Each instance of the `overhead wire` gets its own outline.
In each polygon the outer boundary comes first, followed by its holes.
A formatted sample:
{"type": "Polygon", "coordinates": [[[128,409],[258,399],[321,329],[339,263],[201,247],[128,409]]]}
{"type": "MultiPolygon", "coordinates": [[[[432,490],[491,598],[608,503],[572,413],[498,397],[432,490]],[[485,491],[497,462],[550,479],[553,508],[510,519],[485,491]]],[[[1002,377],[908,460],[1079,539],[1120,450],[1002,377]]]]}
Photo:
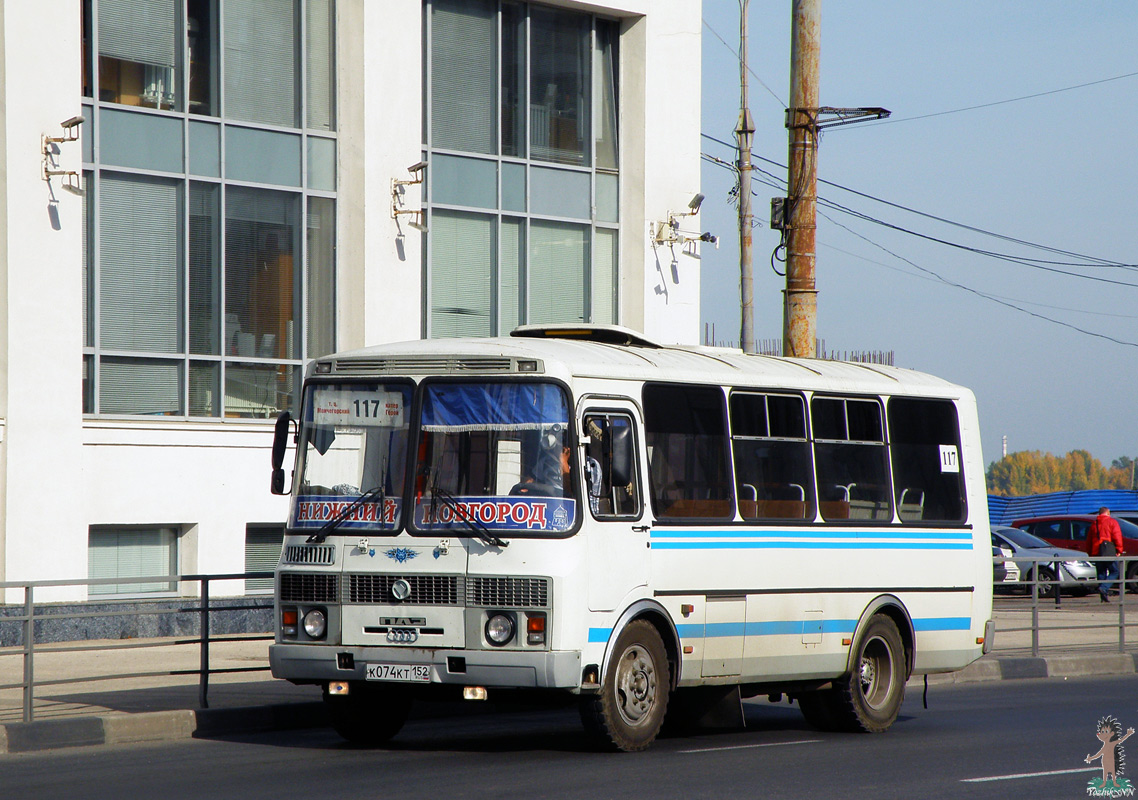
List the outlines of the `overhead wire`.
{"type": "MultiPolygon", "coordinates": [[[[1081,313],[1096,313],[1083,310],[1059,307],[995,295],[947,278],[935,271],[924,267],[845,225],[823,211],[818,211],[824,218],[858,238],[927,275],[927,279],[965,291],[989,301],[1012,309],[1041,320],[1064,327],[1086,335],[1102,339],[1124,346],[1138,347],[1138,343],[1096,332],[1031,310],[1022,306],[1034,306],[1081,313]]],[[[1075,277],[1137,288],[1137,284],[1080,274],[1041,265],[1038,259],[1021,258],[968,246],[909,230],[824,198],[818,198],[818,204],[827,210],[836,211],[907,234],[981,255],[1010,261],[1030,267],[1075,277]]],[[[786,181],[773,173],[756,167],[760,176],[759,181],[779,191],[784,191],[786,181]]],[[[708,154],[701,154],[704,160],[735,172],[735,166],[708,154]]],[[[911,210],[906,208],[833,183],[836,188],[847,189],[855,194],[906,210],[911,210]]],[[[1089,264],[1081,263],[1077,266],[1130,266],[1121,264],[1089,264]]],[[[781,276],[785,275],[773,267],[778,247],[772,254],[772,269],[781,276]]],[[[985,233],[1006,239],[1012,238],[977,229],[978,233],[985,233]]],[[[1129,315],[1100,314],[1122,318],[1133,318],[1129,315]]],[[[783,166],[769,159],[761,159],[777,166],[783,166]]],[[[727,144],[707,135],[709,140],[727,144]]],[[[871,262],[895,269],[879,262],[871,262]]],[[[1035,243],[1023,242],[1029,246],[1035,243]]]]}

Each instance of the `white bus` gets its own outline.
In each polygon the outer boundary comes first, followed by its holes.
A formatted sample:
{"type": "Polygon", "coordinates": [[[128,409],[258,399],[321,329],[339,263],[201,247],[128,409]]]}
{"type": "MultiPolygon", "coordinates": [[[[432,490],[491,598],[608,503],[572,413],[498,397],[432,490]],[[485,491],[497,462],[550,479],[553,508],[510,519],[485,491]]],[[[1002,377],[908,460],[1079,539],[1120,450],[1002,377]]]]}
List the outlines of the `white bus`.
{"type": "Polygon", "coordinates": [[[274,676],[321,687],[334,728],[348,740],[374,744],[398,733],[416,696],[484,699],[504,690],[548,690],[577,695],[586,730],[604,747],[643,750],[657,736],[671,699],[687,706],[765,694],[796,700],[809,723],[825,729],[882,732],[896,719],[910,675],[959,670],[980,656],[991,639],[992,559],[976,407],[972,392],[926,374],[885,366],[747,355],[732,349],[656,345],[630,330],[609,326],[528,326],[503,338],[413,341],[318,358],[308,369],[297,421],[282,413],[274,446],[273,491],[293,494],[276,581],[276,636],[269,655],[274,676]],[[289,438],[298,444],[291,491],[282,466],[289,438]]]}

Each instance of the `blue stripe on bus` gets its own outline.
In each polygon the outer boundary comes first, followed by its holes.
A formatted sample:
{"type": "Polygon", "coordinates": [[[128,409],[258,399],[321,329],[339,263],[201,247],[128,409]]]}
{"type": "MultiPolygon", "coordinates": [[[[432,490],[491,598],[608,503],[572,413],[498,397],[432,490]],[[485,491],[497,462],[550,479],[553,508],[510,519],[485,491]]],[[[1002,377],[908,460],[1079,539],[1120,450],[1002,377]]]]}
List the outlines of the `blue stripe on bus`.
{"type": "Polygon", "coordinates": [[[973,543],[935,542],[749,542],[708,541],[710,542],[653,542],[651,546],[653,550],[713,550],[736,549],[830,549],[851,550],[855,549],[872,550],[972,550],[973,543]]]}
{"type": "Polygon", "coordinates": [[[971,619],[968,617],[946,617],[942,618],[913,619],[914,630],[918,632],[931,631],[968,630],[971,628],[971,619]]]}
{"type": "Polygon", "coordinates": [[[675,538],[741,538],[764,539],[799,538],[824,539],[863,539],[870,538],[887,539],[942,539],[972,541],[973,534],[967,531],[955,532],[903,531],[835,530],[755,530],[652,530],[649,536],[654,539],[675,538]]]}
{"type": "MultiPolygon", "coordinates": [[[[805,633],[852,633],[856,630],[857,620],[853,619],[805,620],[773,621],[744,623],[736,622],[700,624],[696,623],[684,623],[675,625],[681,639],[719,638],[745,636],[798,635],[805,633]]],[[[918,632],[970,630],[972,620],[968,617],[944,617],[940,618],[921,618],[913,620],[914,630],[918,632]]],[[[613,628],[589,628],[588,639],[589,643],[606,643],[611,637],[613,628]]]]}
{"type": "Polygon", "coordinates": [[[974,547],[971,532],[874,531],[864,530],[829,530],[807,531],[769,530],[654,530],[650,534],[652,548],[662,550],[745,550],[749,549],[866,550],[970,550],[974,547]]]}

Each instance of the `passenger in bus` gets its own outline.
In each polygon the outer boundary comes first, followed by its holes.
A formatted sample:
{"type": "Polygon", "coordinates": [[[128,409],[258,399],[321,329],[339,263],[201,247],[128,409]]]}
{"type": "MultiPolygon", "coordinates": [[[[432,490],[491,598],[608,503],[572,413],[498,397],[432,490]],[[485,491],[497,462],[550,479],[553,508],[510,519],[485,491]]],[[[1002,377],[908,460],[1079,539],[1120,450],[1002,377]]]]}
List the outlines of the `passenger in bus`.
{"type": "Polygon", "coordinates": [[[529,495],[559,497],[564,495],[565,479],[569,472],[570,448],[563,445],[561,426],[556,425],[542,433],[533,463],[527,475],[522,481],[511,488],[510,495],[529,495]]]}

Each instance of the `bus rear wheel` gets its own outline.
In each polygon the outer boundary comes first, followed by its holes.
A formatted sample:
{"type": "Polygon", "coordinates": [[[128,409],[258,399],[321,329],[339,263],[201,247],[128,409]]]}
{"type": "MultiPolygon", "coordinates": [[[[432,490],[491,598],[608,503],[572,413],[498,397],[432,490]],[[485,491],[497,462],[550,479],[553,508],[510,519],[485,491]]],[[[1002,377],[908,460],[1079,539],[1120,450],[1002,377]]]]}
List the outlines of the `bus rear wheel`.
{"type": "Polygon", "coordinates": [[[323,701],[333,727],[339,735],[350,743],[365,746],[376,746],[394,737],[402,728],[409,714],[412,702],[411,694],[391,686],[352,682],[349,695],[330,695],[326,686],[323,695],[323,701]]]}
{"type": "Polygon", "coordinates": [[[655,627],[645,620],[635,620],[618,635],[611,660],[600,693],[581,698],[580,713],[586,731],[595,742],[604,748],[630,752],[646,749],[659,733],[666,713],[670,689],[670,669],[662,639],[655,627]]]}
{"type": "Polygon", "coordinates": [[[886,731],[896,719],[904,698],[906,678],[906,657],[900,634],[894,621],[885,615],[878,614],[870,619],[858,643],[853,670],[834,687],[839,703],[836,716],[844,729],[876,733],[886,731]]]}
{"type": "Polygon", "coordinates": [[[888,729],[896,719],[903,701],[906,678],[906,660],[904,647],[896,625],[888,616],[878,614],[869,620],[858,642],[853,670],[834,682],[831,688],[798,696],[799,707],[810,725],[821,730],[880,733],[888,729]]]}

